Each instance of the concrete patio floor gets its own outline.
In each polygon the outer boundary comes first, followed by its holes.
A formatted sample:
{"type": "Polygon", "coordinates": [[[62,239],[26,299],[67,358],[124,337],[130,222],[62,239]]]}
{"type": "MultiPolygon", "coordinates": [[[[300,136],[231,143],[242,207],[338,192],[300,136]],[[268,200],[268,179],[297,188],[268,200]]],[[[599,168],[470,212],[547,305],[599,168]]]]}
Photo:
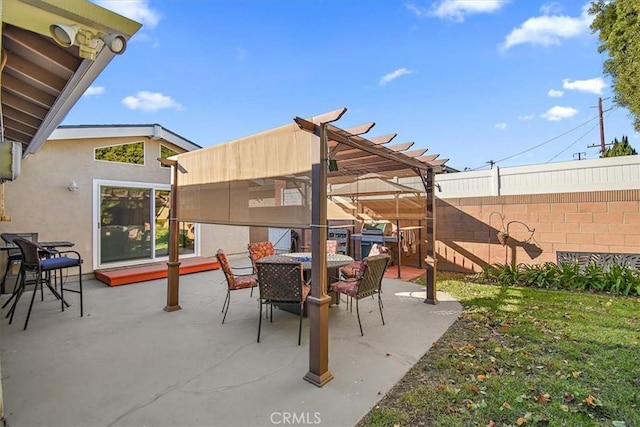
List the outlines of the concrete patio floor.
{"type": "Polygon", "coordinates": [[[344,303],[330,308],[329,367],[335,378],[320,389],[302,380],[308,369],[308,319],[303,322],[302,346],[297,345],[297,315],[274,309],[274,323],[263,322],[261,342],[257,343],[258,308],[255,296],[250,299],[248,291],[234,291],[225,325],[221,324],[221,309],[227,289],[220,270],[180,276],[180,311],[168,313],[162,310],[166,302],[166,278],[113,288],[94,280],[85,281],[85,318],[79,317],[78,294],[64,294],[72,306],[62,314],[58,301],[46,290],[44,303],[37,295],[28,329],[22,330],[31,293],[23,295],[12,326],[3,316],[0,328],[2,338],[0,344],[5,416],[9,426],[256,426],[293,425],[352,426],[358,422],[455,321],[462,306],[443,293],[439,293],[440,305],[423,304],[424,289],[416,284],[384,278],[383,287],[385,326],[381,323],[376,301],[367,298],[360,301],[364,337],[360,336],[356,314],[346,311],[344,303]]]}

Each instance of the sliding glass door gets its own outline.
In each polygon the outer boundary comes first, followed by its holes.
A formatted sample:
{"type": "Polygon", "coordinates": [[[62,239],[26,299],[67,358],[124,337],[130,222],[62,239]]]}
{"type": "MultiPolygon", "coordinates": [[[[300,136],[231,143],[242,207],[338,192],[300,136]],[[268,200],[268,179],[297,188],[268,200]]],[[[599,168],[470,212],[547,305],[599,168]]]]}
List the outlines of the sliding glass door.
{"type": "MultiPolygon", "coordinates": [[[[168,256],[169,238],[169,221],[170,199],[170,190],[155,190],[155,251],[156,257],[161,256],[168,256]]],[[[179,222],[179,253],[182,255],[195,253],[195,223],[179,222]]]]}
{"type": "MultiPolygon", "coordinates": [[[[97,266],[102,267],[115,264],[132,264],[149,261],[166,259],[168,255],[169,239],[169,221],[170,191],[167,185],[147,185],[103,182],[96,185],[98,196],[97,217],[97,266]]],[[[179,250],[181,255],[195,254],[196,234],[194,223],[179,223],[179,250]]]]}

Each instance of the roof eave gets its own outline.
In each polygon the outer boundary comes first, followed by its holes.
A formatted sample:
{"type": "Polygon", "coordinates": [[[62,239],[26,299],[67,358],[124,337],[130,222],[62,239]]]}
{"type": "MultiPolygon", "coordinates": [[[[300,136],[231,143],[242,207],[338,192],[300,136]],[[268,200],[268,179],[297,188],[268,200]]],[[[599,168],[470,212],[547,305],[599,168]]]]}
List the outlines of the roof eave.
{"type": "Polygon", "coordinates": [[[60,95],[50,109],[32,140],[23,154],[24,157],[37,152],[79,99],[113,58],[116,55],[107,49],[103,49],[98,55],[95,61],[85,59],[80,66],[78,70],[69,81],[60,95]]]}
{"type": "Polygon", "coordinates": [[[145,125],[71,125],[58,126],[47,139],[50,140],[84,139],[105,138],[130,137],[147,137],[154,140],[163,140],[187,151],[191,151],[202,148],[202,147],[164,127],[158,124],[147,124],[145,125]]]}

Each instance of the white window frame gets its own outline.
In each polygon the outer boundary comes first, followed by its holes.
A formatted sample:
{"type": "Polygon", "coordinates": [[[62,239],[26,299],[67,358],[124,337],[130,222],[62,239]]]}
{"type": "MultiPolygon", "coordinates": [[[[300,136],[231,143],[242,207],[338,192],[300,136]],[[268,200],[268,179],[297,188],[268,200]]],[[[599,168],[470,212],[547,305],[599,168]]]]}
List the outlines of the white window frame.
{"type": "MultiPolygon", "coordinates": [[[[104,268],[121,267],[147,264],[168,260],[168,256],[155,257],[155,248],[152,248],[153,258],[143,259],[104,264],[100,264],[100,186],[120,187],[139,188],[152,190],[154,201],[151,205],[152,213],[155,207],[155,191],[160,190],[171,191],[171,185],[158,183],[108,180],[102,179],[94,179],[93,182],[92,218],[93,216],[92,226],[93,270],[104,268]]],[[[181,255],[180,258],[189,258],[199,256],[201,252],[200,229],[200,224],[194,222],[194,234],[195,238],[194,253],[181,255]]],[[[153,227],[152,242],[155,242],[155,223],[153,227]]]]}

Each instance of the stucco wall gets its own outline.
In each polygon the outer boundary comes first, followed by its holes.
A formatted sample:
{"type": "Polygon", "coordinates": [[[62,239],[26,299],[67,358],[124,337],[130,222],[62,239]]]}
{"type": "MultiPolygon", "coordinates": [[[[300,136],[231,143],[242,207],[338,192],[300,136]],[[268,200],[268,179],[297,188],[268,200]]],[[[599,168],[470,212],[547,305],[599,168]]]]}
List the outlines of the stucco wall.
{"type": "MultiPolygon", "coordinates": [[[[52,140],[47,142],[39,152],[23,160],[21,174],[16,181],[5,183],[5,210],[12,220],[8,222],[0,222],[0,232],[38,232],[40,241],[67,240],[75,243],[74,250],[79,251],[84,260],[83,272],[92,272],[93,248],[93,179],[162,184],[170,184],[171,177],[170,168],[161,168],[156,160],[159,155],[160,143],[174,149],[180,150],[164,140],[154,140],[144,137],[120,137],[77,140],[52,140]],[[143,166],[100,161],[94,161],[94,148],[137,141],[145,141],[145,162],[143,166]],[[67,188],[72,178],[80,186],[77,191],[71,192],[67,188]]],[[[230,253],[245,251],[248,240],[248,229],[244,227],[233,227],[210,225],[201,225],[199,252],[203,256],[213,256],[219,247],[223,247],[230,253]]],[[[4,256],[0,268],[4,269],[4,256]]]]}

